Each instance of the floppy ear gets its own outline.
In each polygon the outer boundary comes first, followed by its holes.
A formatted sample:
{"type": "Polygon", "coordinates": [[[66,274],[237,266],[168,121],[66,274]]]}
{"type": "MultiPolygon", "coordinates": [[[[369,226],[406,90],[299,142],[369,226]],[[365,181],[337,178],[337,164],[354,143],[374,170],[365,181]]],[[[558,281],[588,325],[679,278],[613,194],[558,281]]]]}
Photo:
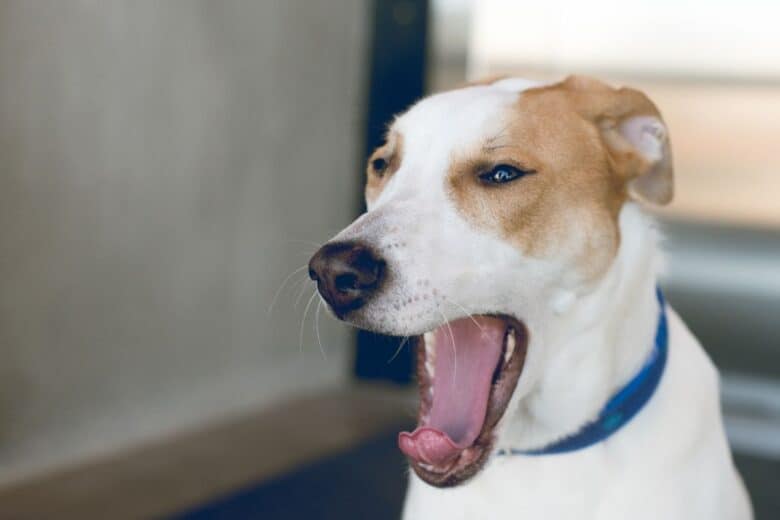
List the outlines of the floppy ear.
{"type": "Polygon", "coordinates": [[[669,203],[673,197],[673,169],[671,152],[667,129],[659,116],[647,115],[634,115],[626,118],[617,125],[616,134],[633,149],[633,153],[638,155],[638,162],[629,173],[628,190],[630,195],[648,202],[661,205],[669,203]]]}
{"type": "Polygon", "coordinates": [[[661,205],[671,202],[673,195],[673,173],[672,156],[667,129],[658,110],[646,95],[636,90],[628,88],[615,89],[595,80],[572,75],[563,82],[570,88],[576,89],[587,96],[584,102],[586,115],[595,123],[607,148],[614,172],[626,181],[629,195],[636,199],[661,205]]]}

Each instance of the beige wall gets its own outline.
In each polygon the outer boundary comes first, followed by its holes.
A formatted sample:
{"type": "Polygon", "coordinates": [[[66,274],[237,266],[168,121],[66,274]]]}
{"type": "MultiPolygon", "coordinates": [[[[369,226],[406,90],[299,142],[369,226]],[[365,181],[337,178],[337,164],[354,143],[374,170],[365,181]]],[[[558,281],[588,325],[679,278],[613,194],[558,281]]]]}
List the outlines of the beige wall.
{"type": "Polygon", "coordinates": [[[323,240],[353,217],[360,137],[365,4],[359,0],[226,2],[196,1],[49,1],[6,0],[0,4],[0,482],[91,456],[323,385],[339,384],[347,378],[351,334],[322,315],[322,340],[329,357],[323,361],[308,321],[301,355],[298,330],[303,308],[292,309],[293,291],[283,294],[270,320],[265,309],[286,274],[305,262],[314,245],[301,241],[323,240]]]}

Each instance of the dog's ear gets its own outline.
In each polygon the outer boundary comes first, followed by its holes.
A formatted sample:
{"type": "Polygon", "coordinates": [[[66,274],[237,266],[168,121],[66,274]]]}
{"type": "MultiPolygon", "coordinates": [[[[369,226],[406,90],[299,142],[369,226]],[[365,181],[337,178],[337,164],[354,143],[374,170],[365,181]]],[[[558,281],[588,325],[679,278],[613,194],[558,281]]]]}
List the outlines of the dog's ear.
{"type": "Polygon", "coordinates": [[[630,88],[615,89],[594,79],[580,76],[571,76],[563,82],[566,87],[576,92],[581,99],[580,105],[584,116],[588,117],[598,128],[609,155],[613,171],[627,182],[628,192],[633,197],[650,203],[662,205],[670,202],[673,196],[673,173],[672,156],[667,129],[657,108],[644,93],[630,88]]]}

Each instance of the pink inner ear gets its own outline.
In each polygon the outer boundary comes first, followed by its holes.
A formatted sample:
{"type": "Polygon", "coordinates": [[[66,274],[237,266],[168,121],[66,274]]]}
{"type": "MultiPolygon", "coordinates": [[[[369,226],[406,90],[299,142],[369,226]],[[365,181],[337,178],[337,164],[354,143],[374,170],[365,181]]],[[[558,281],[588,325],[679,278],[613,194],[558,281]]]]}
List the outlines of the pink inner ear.
{"type": "Polygon", "coordinates": [[[634,148],[638,152],[646,159],[651,162],[657,162],[663,159],[666,152],[666,129],[664,125],[658,118],[651,116],[636,116],[623,121],[619,126],[619,132],[623,138],[627,140],[634,148]]]}
{"type": "Polygon", "coordinates": [[[672,168],[672,158],[666,128],[659,118],[651,116],[635,116],[622,121],[618,128],[618,132],[623,139],[625,143],[629,145],[648,162],[647,166],[643,171],[635,172],[635,177],[629,182],[629,190],[635,196],[643,200],[657,204],[667,204],[673,197],[672,168]]]}

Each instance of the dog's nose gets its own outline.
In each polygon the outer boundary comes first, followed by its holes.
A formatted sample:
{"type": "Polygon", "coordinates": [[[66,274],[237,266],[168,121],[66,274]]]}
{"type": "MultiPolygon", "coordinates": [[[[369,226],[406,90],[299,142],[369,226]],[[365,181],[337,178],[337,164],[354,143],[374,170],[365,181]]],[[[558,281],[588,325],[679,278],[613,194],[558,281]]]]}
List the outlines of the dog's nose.
{"type": "Polygon", "coordinates": [[[327,244],[319,249],[309,262],[309,277],[316,282],[319,292],[330,305],[336,314],[341,316],[364,305],[378,289],[384,276],[385,262],[368,247],[356,242],[338,242],[327,244]]]}

